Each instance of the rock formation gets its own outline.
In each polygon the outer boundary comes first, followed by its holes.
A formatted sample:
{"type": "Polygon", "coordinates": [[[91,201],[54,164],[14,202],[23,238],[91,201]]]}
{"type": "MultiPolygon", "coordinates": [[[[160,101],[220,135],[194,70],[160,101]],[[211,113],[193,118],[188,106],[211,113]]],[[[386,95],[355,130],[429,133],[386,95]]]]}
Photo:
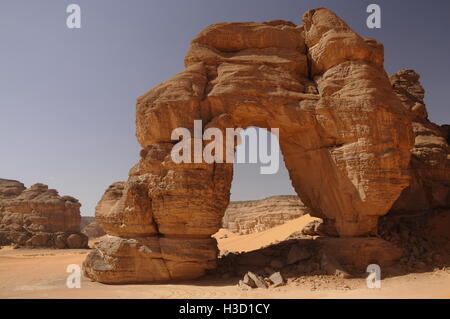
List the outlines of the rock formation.
{"type": "Polygon", "coordinates": [[[433,265],[440,267],[450,264],[450,164],[449,125],[440,126],[433,123],[428,119],[428,113],[424,101],[425,91],[419,81],[420,76],[414,70],[402,70],[390,77],[393,88],[401,100],[412,121],[415,140],[408,172],[412,178],[409,186],[403,190],[388,214],[384,216],[379,226],[379,233],[382,238],[387,240],[402,248],[404,253],[399,263],[411,271],[416,270],[422,271],[433,265]]]}
{"type": "Polygon", "coordinates": [[[0,179],[0,244],[4,245],[11,244],[16,244],[21,246],[38,247],[73,248],[87,248],[87,237],[80,233],[80,209],[81,205],[75,198],[68,196],[59,196],[57,190],[49,189],[46,185],[40,184],[36,184],[27,189],[22,183],[12,180],[0,179]]]}
{"type": "MultiPolygon", "coordinates": [[[[255,126],[266,128],[279,128],[280,145],[293,186],[303,202],[311,209],[311,215],[320,218],[341,237],[371,236],[377,233],[377,218],[386,214],[410,180],[408,166],[414,141],[410,118],[383,68],[383,46],[375,40],[362,38],[327,8],[307,11],[303,18],[303,26],[280,20],[261,23],[220,23],[209,26],[193,39],[185,58],[186,69],[138,98],[136,108],[136,136],[142,148],[139,162],[130,170],[128,182],[108,190],[99,204],[97,219],[110,237],[101,242],[84,262],[85,275],[94,280],[107,283],[137,282],[195,278],[216,266],[217,249],[215,240],[211,236],[219,229],[224,212],[229,202],[233,164],[219,163],[175,164],[169,154],[176,141],[171,140],[171,132],[177,127],[188,128],[193,134],[194,120],[202,119],[205,129],[211,127],[222,129],[255,126]]],[[[398,258],[396,252],[382,257],[398,258]]]]}
{"type": "Polygon", "coordinates": [[[270,228],[280,225],[288,221],[310,213],[310,211],[300,200],[297,195],[274,196],[260,200],[230,202],[225,212],[222,222],[222,227],[238,234],[246,234],[263,231],[270,228]]]}
{"type": "Polygon", "coordinates": [[[101,227],[97,220],[93,217],[82,216],[81,219],[80,228],[81,226],[81,232],[90,238],[97,238],[106,235],[106,233],[101,227]]]}
{"type": "Polygon", "coordinates": [[[412,122],[415,139],[409,170],[412,177],[410,185],[404,189],[400,196],[392,207],[391,212],[397,214],[411,214],[415,215],[433,211],[439,209],[450,209],[450,148],[448,142],[448,126],[440,126],[435,124],[428,120],[428,115],[424,101],[425,91],[419,81],[420,76],[414,70],[403,70],[390,77],[393,88],[402,101],[404,106],[409,112],[412,122]]]}

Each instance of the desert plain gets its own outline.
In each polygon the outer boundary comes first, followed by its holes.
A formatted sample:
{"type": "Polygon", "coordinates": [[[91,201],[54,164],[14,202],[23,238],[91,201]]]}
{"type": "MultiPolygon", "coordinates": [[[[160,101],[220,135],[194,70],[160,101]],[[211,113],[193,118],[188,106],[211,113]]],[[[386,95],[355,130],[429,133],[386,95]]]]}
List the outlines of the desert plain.
{"type": "MultiPolygon", "coordinates": [[[[83,277],[81,281],[81,288],[67,288],[66,281],[69,274],[65,271],[69,264],[81,264],[90,250],[86,249],[61,250],[57,249],[15,249],[8,245],[0,250],[0,298],[100,298],[195,298],[291,298],[295,299],[338,298],[431,298],[450,299],[450,268],[383,278],[381,288],[368,289],[364,278],[343,279],[332,276],[304,276],[281,287],[265,289],[255,289],[244,291],[238,287],[239,277],[227,279],[206,277],[199,280],[162,284],[144,284],[108,285],[95,282],[83,277]]],[[[312,220],[311,216],[306,215],[262,232],[245,235],[234,234],[223,228],[216,235],[219,249],[231,251],[250,251],[275,241],[284,239],[312,220]],[[228,237],[220,239],[225,233],[228,237]]],[[[93,245],[95,240],[91,240],[90,245],[93,245]]]]}

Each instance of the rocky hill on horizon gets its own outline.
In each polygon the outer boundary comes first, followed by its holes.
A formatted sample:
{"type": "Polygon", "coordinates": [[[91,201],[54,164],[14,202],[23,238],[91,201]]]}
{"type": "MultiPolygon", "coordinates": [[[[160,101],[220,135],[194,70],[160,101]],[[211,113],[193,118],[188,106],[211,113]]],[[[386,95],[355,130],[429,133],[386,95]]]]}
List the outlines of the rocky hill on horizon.
{"type": "Polygon", "coordinates": [[[11,244],[15,245],[31,247],[76,248],[87,248],[87,237],[80,232],[80,209],[81,205],[76,198],[69,196],[60,196],[57,191],[53,189],[49,189],[47,185],[39,183],[27,188],[21,182],[14,180],[0,179],[0,245],[7,245],[11,244]]]}
{"type": "Polygon", "coordinates": [[[238,234],[248,234],[263,231],[285,223],[290,220],[297,218],[309,213],[310,211],[301,201],[297,195],[278,195],[258,200],[238,201],[234,201],[230,203],[225,212],[222,222],[222,227],[238,234]]]}

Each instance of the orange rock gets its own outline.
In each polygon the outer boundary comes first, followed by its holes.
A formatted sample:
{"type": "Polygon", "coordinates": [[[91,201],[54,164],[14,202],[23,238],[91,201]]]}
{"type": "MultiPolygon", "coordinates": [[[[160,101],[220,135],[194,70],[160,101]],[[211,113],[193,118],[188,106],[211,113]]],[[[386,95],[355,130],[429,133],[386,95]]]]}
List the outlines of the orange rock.
{"type": "MultiPolygon", "coordinates": [[[[171,278],[194,278],[213,266],[214,245],[207,241],[220,227],[223,214],[229,202],[233,164],[175,164],[170,157],[172,131],[180,126],[193,132],[194,120],[203,120],[204,127],[248,127],[279,128],[280,144],[292,183],[302,202],[311,209],[311,215],[322,218],[329,229],[342,237],[376,235],[378,218],[387,213],[404,188],[409,185],[408,165],[414,141],[410,117],[393,88],[383,67],[383,46],[374,40],[360,37],[327,8],[308,11],[304,17],[304,26],[282,21],[262,23],[222,23],[211,25],[195,37],[185,58],[186,69],[138,98],[136,109],[136,136],[143,149],[139,163],[130,170],[129,179],[123,186],[122,195],[112,198],[107,192],[97,208],[97,218],[108,234],[123,237],[123,246],[133,239],[150,238],[158,242],[160,250],[166,238],[191,243],[195,240],[205,241],[194,259],[184,254],[177,261],[167,257],[178,254],[178,245],[170,245],[169,252],[157,257],[139,253],[148,248],[134,246],[120,259],[107,249],[92,253],[84,263],[89,277],[102,282],[124,282],[128,279],[117,279],[127,266],[122,261],[127,263],[132,271],[130,281],[166,280],[167,272],[143,274],[140,264],[155,267],[148,258],[164,262],[171,278]],[[97,270],[95,265],[104,265],[103,270],[97,270]]],[[[104,246],[114,239],[105,239],[104,246]]]]}
{"type": "Polygon", "coordinates": [[[409,115],[413,122],[413,132],[415,136],[415,141],[413,149],[411,151],[413,155],[409,167],[409,172],[412,177],[411,183],[401,194],[401,195],[394,204],[391,211],[394,213],[413,214],[420,212],[430,212],[436,209],[450,208],[450,148],[448,140],[448,133],[445,132],[445,126],[441,127],[428,120],[428,115],[424,101],[425,91],[419,81],[420,76],[414,70],[402,70],[391,76],[392,86],[403,103],[404,108],[408,110],[409,115]]]}
{"type": "Polygon", "coordinates": [[[0,243],[7,244],[16,244],[24,246],[39,247],[74,248],[83,248],[87,247],[87,237],[80,233],[80,209],[81,205],[76,198],[68,196],[60,196],[56,190],[50,189],[45,185],[41,184],[36,184],[27,189],[23,184],[17,181],[0,179],[0,243]]]}

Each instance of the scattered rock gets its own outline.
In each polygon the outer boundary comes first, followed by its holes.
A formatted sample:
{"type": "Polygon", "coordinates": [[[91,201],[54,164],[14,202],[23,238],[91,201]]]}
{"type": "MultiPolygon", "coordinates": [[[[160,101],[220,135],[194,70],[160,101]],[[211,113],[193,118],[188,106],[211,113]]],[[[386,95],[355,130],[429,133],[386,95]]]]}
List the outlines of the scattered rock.
{"type": "Polygon", "coordinates": [[[243,280],[241,281],[245,284],[253,288],[257,287],[256,286],[255,282],[251,279],[248,273],[247,272],[244,276],[243,280]]]}
{"type": "Polygon", "coordinates": [[[253,288],[267,288],[267,285],[263,278],[257,275],[252,272],[248,272],[244,275],[243,282],[243,283],[253,288]]]}
{"type": "Polygon", "coordinates": [[[273,273],[269,278],[270,282],[272,283],[273,287],[278,287],[284,285],[285,282],[283,277],[280,272],[275,272],[277,273],[273,273]]]}

